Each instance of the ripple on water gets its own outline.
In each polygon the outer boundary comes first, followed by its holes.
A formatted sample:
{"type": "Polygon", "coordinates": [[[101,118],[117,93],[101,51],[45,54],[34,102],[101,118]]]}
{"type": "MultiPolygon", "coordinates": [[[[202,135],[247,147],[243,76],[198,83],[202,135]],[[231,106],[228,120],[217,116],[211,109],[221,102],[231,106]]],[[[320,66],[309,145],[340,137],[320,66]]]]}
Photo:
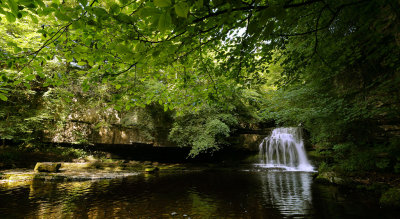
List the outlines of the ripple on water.
{"type": "Polygon", "coordinates": [[[364,208],[359,200],[347,200],[347,196],[338,194],[330,195],[331,190],[313,186],[311,173],[301,172],[280,172],[262,171],[258,172],[252,171],[225,171],[170,173],[161,173],[153,175],[145,174],[118,179],[109,179],[79,182],[65,182],[61,183],[47,182],[37,182],[9,190],[0,187],[0,211],[5,218],[116,218],[167,218],[172,217],[181,218],[185,215],[192,218],[320,218],[348,218],[352,216],[361,218],[366,215],[377,216],[384,219],[387,214],[375,208],[364,208]],[[353,212],[358,209],[362,209],[369,213],[353,212]],[[348,206],[350,201],[352,209],[341,207],[348,206]],[[329,212],[328,216],[320,212],[329,212]],[[339,198],[340,202],[332,198],[339,198]]]}

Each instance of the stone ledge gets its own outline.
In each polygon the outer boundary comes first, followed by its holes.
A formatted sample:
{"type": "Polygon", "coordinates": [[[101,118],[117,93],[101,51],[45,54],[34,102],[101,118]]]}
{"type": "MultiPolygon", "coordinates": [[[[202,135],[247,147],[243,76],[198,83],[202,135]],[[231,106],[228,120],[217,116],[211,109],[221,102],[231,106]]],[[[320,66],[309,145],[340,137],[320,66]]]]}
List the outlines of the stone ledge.
{"type": "Polygon", "coordinates": [[[38,162],[35,166],[34,171],[37,172],[49,172],[53,173],[58,172],[61,166],[61,163],[42,162],[38,162]]]}

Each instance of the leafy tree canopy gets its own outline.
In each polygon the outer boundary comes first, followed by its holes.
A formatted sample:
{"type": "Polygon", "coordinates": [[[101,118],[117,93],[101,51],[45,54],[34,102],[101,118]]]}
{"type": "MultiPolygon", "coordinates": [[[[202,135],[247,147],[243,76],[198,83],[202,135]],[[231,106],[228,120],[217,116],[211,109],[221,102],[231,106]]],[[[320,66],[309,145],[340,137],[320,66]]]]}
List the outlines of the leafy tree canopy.
{"type": "MultiPolygon", "coordinates": [[[[256,119],[272,119],[281,124],[297,125],[301,123],[312,132],[314,142],[324,145],[328,142],[346,143],[350,141],[368,143],[378,136],[361,134],[375,132],[378,128],[399,121],[399,82],[400,54],[399,45],[400,3],[394,0],[339,0],[335,1],[319,0],[182,0],[103,0],[53,1],[0,0],[0,101],[7,101],[12,89],[24,87],[30,89],[34,86],[68,86],[73,76],[85,92],[89,92],[100,85],[105,85],[112,95],[107,98],[119,111],[158,103],[165,111],[175,110],[183,123],[178,119],[172,135],[179,136],[186,119],[185,112],[218,109],[221,114],[239,109],[244,103],[256,119]],[[54,65],[61,65],[67,67],[55,70],[54,65]]],[[[225,136],[230,131],[223,125],[230,123],[216,116],[204,121],[194,116],[214,136],[225,136]]],[[[203,138],[198,145],[200,149],[214,140],[203,138]]]]}
{"type": "MultiPolygon", "coordinates": [[[[172,108],[219,98],[231,94],[235,88],[256,86],[265,79],[264,74],[268,72],[268,66],[264,63],[271,63],[273,54],[278,51],[295,53],[287,56],[285,64],[291,62],[300,62],[293,69],[286,71],[284,79],[288,81],[299,77],[298,68],[307,64],[309,59],[325,55],[318,52],[325,39],[317,36],[327,33],[347,34],[342,30],[356,32],[362,27],[356,26],[361,23],[370,24],[374,18],[370,13],[381,13],[388,1],[341,1],[327,2],[320,0],[298,1],[253,1],[165,0],[143,1],[114,0],[46,1],[39,0],[31,1],[6,0],[1,2],[0,11],[3,25],[10,25],[18,20],[19,28],[32,29],[31,35],[10,39],[10,35],[18,34],[18,28],[9,27],[4,34],[1,58],[2,64],[8,71],[2,70],[2,87],[6,87],[9,83],[26,83],[38,76],[44,78],[43,69],[48,61],[69,62],[81,69],[81,73],[87,76],[82,86],[87,91],[94,82],[109,83],[117,89],[123,89],[127,96],[119,97],[121,106],[143,105],[152,101],[158,101],[172,108]],[[164,83],[158,95],[150,94],[143,98],[138,86],[142,81],[154,80],[164,83]],[[294,51],[288,50],[292,38],[308,39],[294,51]],[[357,17],[353,24],[345,23],[355,10],[364,17],[357,17]],[[190,89],[197,97],[190,95],[183,99],[180,91],[190,89]],[[168,90],[168,97],[162,95],[168,90]]],[[[49,84],[58,82],[63,73],[47,80],[49,84]]],[[[2,94],[2,99],[7,98],[2,94]]]]}

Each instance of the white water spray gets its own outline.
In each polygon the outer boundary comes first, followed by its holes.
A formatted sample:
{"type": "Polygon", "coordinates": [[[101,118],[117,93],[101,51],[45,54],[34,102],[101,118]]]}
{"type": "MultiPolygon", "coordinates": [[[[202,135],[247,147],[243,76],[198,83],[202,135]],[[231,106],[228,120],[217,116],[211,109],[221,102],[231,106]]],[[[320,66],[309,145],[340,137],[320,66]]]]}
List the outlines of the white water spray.
{"type": "Polygon", "coordinates": [[[280,168],[291,171],[313,171],[313,168],[309,162],[306,155],[303,142],[301,128],[293,127],[287,128],[277,128],[273,130],[271,135],[263,140],[259,146],[260,162],[257,166],[269,168],[280,168]]]}

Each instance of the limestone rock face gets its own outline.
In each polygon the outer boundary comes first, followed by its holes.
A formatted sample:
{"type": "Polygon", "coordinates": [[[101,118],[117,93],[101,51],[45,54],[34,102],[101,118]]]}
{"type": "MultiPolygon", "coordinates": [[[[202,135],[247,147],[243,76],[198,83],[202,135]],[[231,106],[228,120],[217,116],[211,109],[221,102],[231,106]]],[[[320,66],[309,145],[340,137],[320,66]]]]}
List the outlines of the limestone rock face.
{"type": "Polygon", "coordinates": [[[54,163],[42,162],[38,162],[35,167],[34,170],[36,172],[58,172],[61,166],[61,164],[59,163],[54,163]]]}

